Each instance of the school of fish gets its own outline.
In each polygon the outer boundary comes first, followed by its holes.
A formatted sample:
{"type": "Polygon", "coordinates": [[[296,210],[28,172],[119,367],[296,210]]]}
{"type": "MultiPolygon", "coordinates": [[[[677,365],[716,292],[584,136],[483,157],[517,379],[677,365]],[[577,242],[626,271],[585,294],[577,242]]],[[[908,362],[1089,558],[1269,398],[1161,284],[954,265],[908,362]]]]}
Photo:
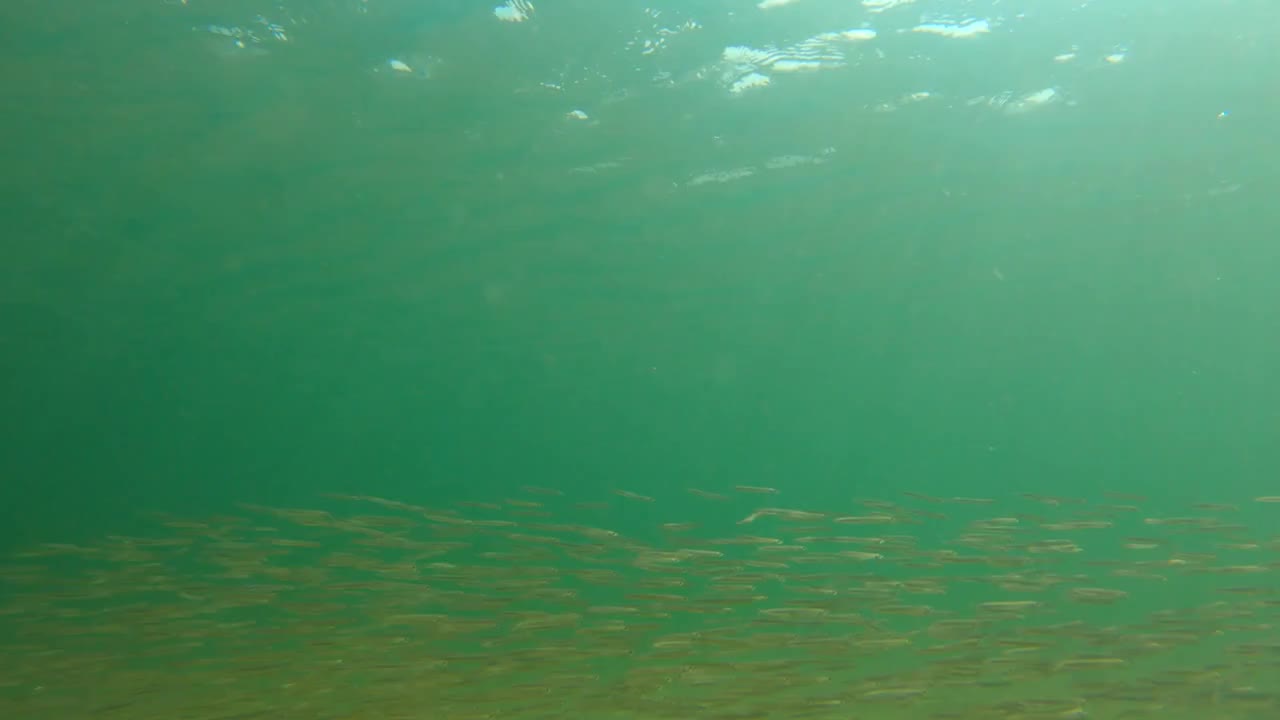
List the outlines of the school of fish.
{"type": "Polygon", "coordinates": [[[1146,498],[1115,493],[1092,499],[1021,495],[1004,498],[938,497],[909,491],[889,500],[848,500],[845,509],[789,507],[787,489],[740,486],[665,499],[619,488],[599,498],[575,498],[555,488],[525,486],[509,497],[427,506],[362,495],[324,495],[311,510],[244,505],[237,514],[202,518],[155,515],[153,532],[80,544],[46,544],[21,550],[0,563],[0,717],[17,719],[318,720],[483,720],[577,718],[632,720],[1248,720],[1280,717],[1280,495],[1192,505],[1175,512],[1151,512],[1146,498]]]}

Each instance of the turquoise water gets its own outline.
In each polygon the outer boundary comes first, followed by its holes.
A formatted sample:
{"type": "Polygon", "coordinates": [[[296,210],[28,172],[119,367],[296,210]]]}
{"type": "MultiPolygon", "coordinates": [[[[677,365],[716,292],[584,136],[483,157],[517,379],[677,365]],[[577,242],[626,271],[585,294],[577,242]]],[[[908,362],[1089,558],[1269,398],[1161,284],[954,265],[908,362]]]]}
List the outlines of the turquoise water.
{"type": "Polygon", "coordinates": [[[642,535],[675,518],[727,520],[715,506],[686,508],[686,488],[784,487],[789,508],[845,508],[857,498],[900,499],[903,491],[952,496],[1143,494],[1148,515],[1180,516],[1191,503],[1233,502],[1264,536],[1268,520],[1249,499],[1278,493],[1276,250],[1274,49],[1261,30],[1275,13],[1268,2],[1157,9],[1144,3],[954,8],[949,21],[990,16],[994,31],[971,42],[910,31],[945,7],[925,2],[880,13],[810,1],[766,12],[745,3],[672,4],[666,17],[699,22],[653,57],[627,44],[657,34],[641,6],[543,1],[527,23],[499,23],[484,2],[418,16],[405,7],[204,5],[192,1],[56,7],[21,2],[5,11],[0,190],[0,389],[5,407],[0,466],[0,550],[150,532],[149,511],[195,516],[237,512],[237,503],[313,507],[324,492],[379,496],[432,506],[513,496],[523,484],[551,487],[590,501],[620,488],[654,497],[656,508],[631,504],[596,522],[642,535]],[[845,48],[841,67],[773,77],[767,89],[734,94],[721,55],[728,45],[795,49],[806,37],[867,23],[881,31],[872,43],[845,48]],[[232,48],[206,25],[253,27],[260,12],[289,33],[232,48]],[[1055,100],[1030,112],[1008,112],[1010,101],[1052,87],[1055,100]],[[398,74],[385,64],[394,57],[423,71],[398,74]],[[1076,44],[1078,59],[1053,62],[1076,44]]]}
{"type": "MultiPolygon", "coordinates": [[[[291,42],[262,57],[226,57],[209,49],[197,23],[250,20],[253,8],[137,3],[105,9],[12,7],[6,47],[4,314],[4,546],[111,529],[136,509],[298,499],[323,489],[403,496],[501,489],[513,481],[653,488],[722,481],[803,483],[820,496],[842,483],[976,494],[994,486],[1040,491],[1125,487],[1184,499],[1219,491],[1262,495],[1275,470],[1276,349],[1269,317],[1275,272],[1272,95],[1260,91],[1270,50],[1249,33],[1266,6],[1145,16],[1100,9],[1079,26],[1024,38],[1014,17],[983,51],[954,41],[955,57],[839,71],[732,100],[713,84],[655,88],[627,76],[577,94],[599,125],[565,123],[565,98],[517,91],[565,62],[620,67],[607,11],[543,6],[536,24],[499,24],[482,7],[423,24],[416,41],[447,61],[431,81],[385,82],[378,39],[404,44],[380,14],[365,26],[338,6],[297,7],[291,42]],[[942,103],[886,113],[865,109],[896,87],[998,88],[982,79],[1012,72],[1000,62],[1046,53],[1064,39],[1147,41],[1127,66],[1082,69],[1068,105],[1014,119],[942,103]],[[830,161],[731,183],[681,187],[698,173],[829,147],[830,161]],[[571,173],[574,167],[616,160],[615,172],[571,173]]],[[[712,40],[732,35],[719,6],[697,7],[705,32],[667,64],[677,70],[717,56],[712,40]]],[[[744,41],[767,34],[743,11],[744,41]]],[[[613,35],[635,18],[618,9],[613,35]]]]}

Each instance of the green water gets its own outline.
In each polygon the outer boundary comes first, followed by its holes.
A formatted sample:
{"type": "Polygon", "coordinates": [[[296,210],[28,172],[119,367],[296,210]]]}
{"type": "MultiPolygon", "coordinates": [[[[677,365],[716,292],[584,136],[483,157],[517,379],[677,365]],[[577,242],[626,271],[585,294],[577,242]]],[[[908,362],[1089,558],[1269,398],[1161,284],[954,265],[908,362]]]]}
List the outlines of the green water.
{"type": "MultiPolygon", "coordinates": [[[[465,67],[416,93],[372,81],[334,26],[323,31],[332,53],[314,44],[269,67],[218,61],[149,5],[49,8],[21,2],[6,10],[0,131],[0,398],[0,548],[90,538],[135,527],[138,509],[207,514],[244,502],[308,505],[320,491],[354,492],[425,502],[502,496],[527,483],[590,496],[620,487],[676,502],[685,486],[783,485],[802,507],[911,490],[945,495],[1149,493],[1154,508],[1277,493],[1280,343],[1276,335],[1275,93],[1258,95],[1267,45],[1162,47],[1137,79],[1096,84],[1080,111],[1016,127],[968,115],[877,115],[807,99],[722,110],[714,123],[694,111],[718,103],[691,91],[601,112],[593,137],[568,142],[542,100],[520,104],[480,82],[490,70],[512,71],[514,53],[465,67]],[[840,148],[830,163],[753,184],[672,188],[691,171],[688,148],[714,132],[738,139],[725,153],[756,157],[809,140],[840,148]],[[569,176],[567,166],[626,156],[630,162],[609,176],[569,176]],[[1215,98],[1234,98],[1249,111],[1215,125],[1215,98]]],[[[473,41],[440,32],[445,51],[473,41]]],[[[527,39],[517,50],[553,52],[527,39]]]]}

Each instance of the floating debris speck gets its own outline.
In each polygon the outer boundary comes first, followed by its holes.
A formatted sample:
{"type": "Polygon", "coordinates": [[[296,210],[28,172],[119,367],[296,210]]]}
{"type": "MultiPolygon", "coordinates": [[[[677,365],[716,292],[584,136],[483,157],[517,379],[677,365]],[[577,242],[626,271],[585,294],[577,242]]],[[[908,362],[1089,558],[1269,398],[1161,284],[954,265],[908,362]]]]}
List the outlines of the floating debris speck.
{"type": "Polygon", "coordinates": [[[816,36],[817,39],[834,42],[835,41],[860,42],[875,39],[878,35],[877,30],[870,28],[858,28],[843,31],[822,33],[816,36]]]}
{"type": "Polygon", "coordinates": [[[861,4],[869,13],[881,13],[896,7],[912,4],[915,0],[862,0],[861,4]]]}
{"type": "Polygon", "coordinates": [[[493,11],[495,17],[499,20],[505,22],[523,22],[531,18],[534,13],[534,5],[528,0],[508,0],[505,4],[495,7],[493,11]]]}
{"type": "Polygon", "coordinates": [[[1017,99],[1003,104],[1004,111],[1009,114],[1022,114],[1058,102],[1061,98],[1061,94],[1056,88],[1050,87],[1020,95],[1017,99]]]}
{"type": "Polygon", "coordinates": [[[912,32],[937,35],[952,38],[970,38],[989,33],[991,29],[989,21],[984,19],[973,19],[958,24],[924,23],[911,28],[912,32]]]}
{"type": "Polygon", "coordinates": [[[694,177],[685,183],[687,187],[694,187],[707,184],[721,184],[750,177],[756,175],[756,169],[752,167],[745,167],[729,170],[705,173],[694,177]]]}
{"type": "Polygon", "coordinates": [[[771,84],[771,80],[768,76],[755,72],[750,72],[734,81],[729,89],[732,94],[740,94],[749,90],[766,87],[771,84]]]}

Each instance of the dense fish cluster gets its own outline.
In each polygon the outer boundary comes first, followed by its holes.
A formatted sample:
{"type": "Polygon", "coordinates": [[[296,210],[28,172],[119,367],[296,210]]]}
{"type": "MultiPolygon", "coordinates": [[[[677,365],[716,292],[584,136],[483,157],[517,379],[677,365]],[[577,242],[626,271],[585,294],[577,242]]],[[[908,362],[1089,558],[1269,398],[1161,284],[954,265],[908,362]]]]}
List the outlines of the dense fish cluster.
{"type": "Polygon", "coordinates": [[[239,514],[195,519],[156,515],[154,532],[78,545],[48,544],[21,551],[0,566],[0,709],[4,718],[243,720],[272,718],[474,720],[516,718],[927,720],[1253,720],[1280,716],[1280,614],[1278,497],[1157,511],[1141,498],[1115,494],[1090,501],[1061,497],[947,498],[908,492],[892,500],[849,500],[846,507],[796,507],[776,488],[740,486],[663,499],[621,489],[601,498],[572,498],[553,488],[525,487],[506,498],[425,506],[368,496],[328,496],[316,510],[246,506],[239,514]]]}

